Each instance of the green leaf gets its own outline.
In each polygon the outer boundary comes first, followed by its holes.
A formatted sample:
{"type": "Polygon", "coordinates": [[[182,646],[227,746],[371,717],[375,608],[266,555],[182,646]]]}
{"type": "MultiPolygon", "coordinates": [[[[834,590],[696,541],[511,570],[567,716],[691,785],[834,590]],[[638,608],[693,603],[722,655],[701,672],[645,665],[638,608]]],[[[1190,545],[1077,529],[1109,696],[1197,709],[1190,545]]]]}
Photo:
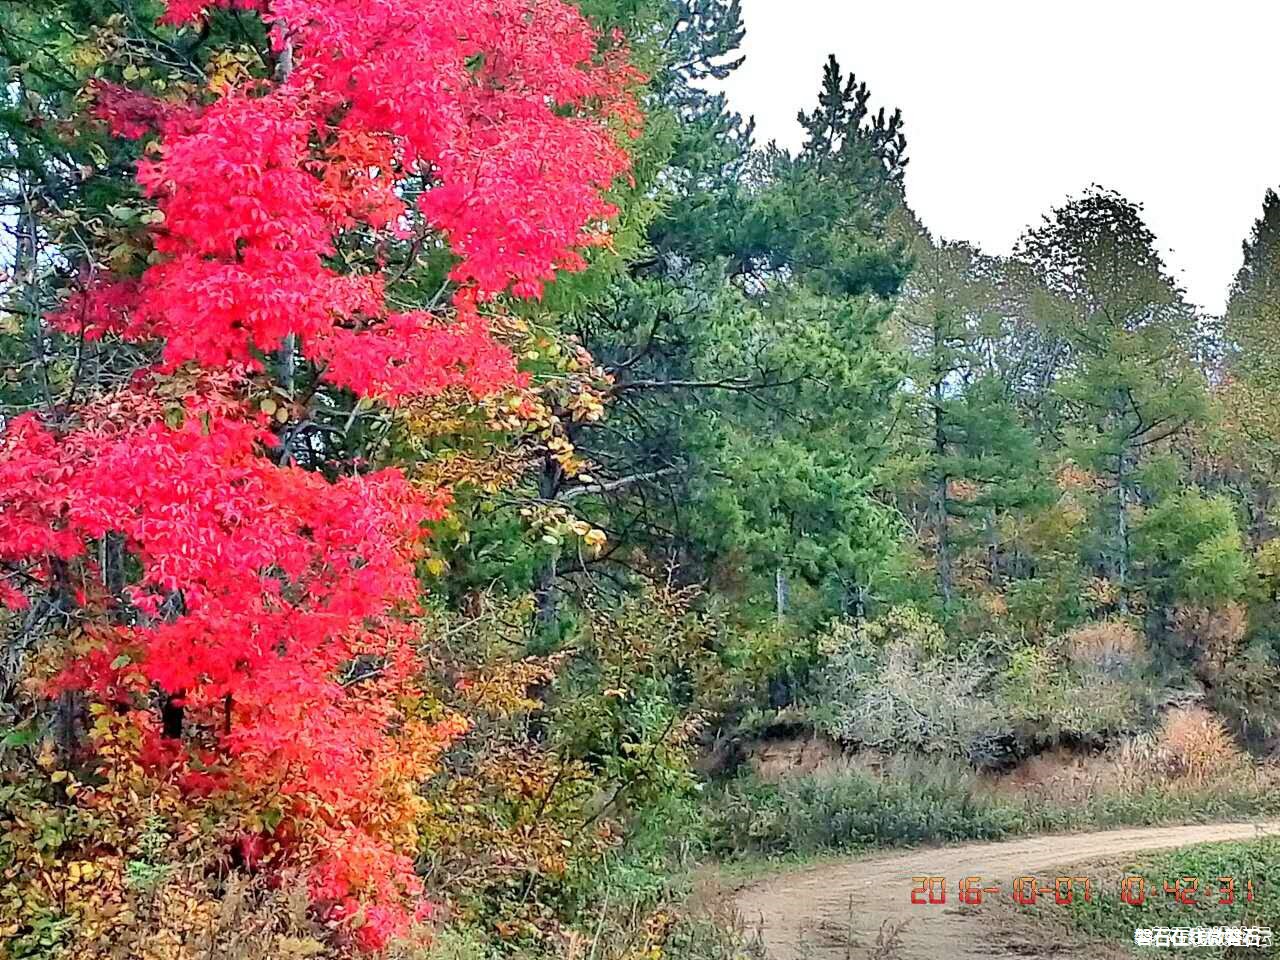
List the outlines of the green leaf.
{"type": "Polygon", "coordinates": [[[277,807],[271,807],[264,811],[262,815],[262,820],[269,832],[273,832],[283,819],[283,811],[277,807]]]}
{"type": "Polygon", "coordinates": [[[10,731],[0,742],[6,747],[20,747],[29,745],[37,739],[37,731],[32,727],[29,726],[25,728],[16,728],[10,731]]]}

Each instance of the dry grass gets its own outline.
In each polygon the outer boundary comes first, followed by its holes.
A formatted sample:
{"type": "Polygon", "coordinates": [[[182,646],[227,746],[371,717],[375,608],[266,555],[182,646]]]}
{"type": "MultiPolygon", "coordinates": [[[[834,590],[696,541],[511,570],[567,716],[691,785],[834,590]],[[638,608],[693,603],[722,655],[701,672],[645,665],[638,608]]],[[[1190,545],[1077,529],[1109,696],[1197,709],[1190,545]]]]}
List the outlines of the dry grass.
{"type": "Polygon", "coordinates": [[[882,923],[875,942],[872,946],[869,960],[900,960],[903,946],[902,933],[908,925],[908,920],[899,921],[895,923],[886,918],[882,923]]]}
{"type": "Polygon", "coordinates": [[[152,960],[252,960],[268,956],[280,960],[318,960],[339,955],[327,942],[326,931],[309,917],[307,892],[296,884],[276,891],[260,880],[233,876],[216,890],[204,878],[174,875],[152,890],[137,895],[125,908],[116,912],[110,932],[104,932],[92,948],[79,954],[82,958],[137,957],[152,960]]]}
{"type": "Polygon", "coordinates": [[[1182,777],[1201,784],[1230,772],[1242,770],[1247,764],[1247,758],[1230,734],[1221,718],[1201,706],[1175,708],[1165,715],[1160,728],[1157,741],[1158,758],[1164,762],[1169,773],[1175,777],[1182,777]]]}
{"type": "MultiPolygon", "coordinates": [[[[1193,706],[1170,710],[1156,733],[1131,737],[1101,753],[1085,754],[1059,747],[1028,759],[1006,774],[984,776],[981,781],[989,792],[1007,798],[1045,798],[1045,802],[1076,804],[1106,794],[1137,794],[1159,782],[1173,789],[1196,790],[1219,783],[1234,787],[1240,785],[1241,777],[1254,766],[1229,733],[1220,717],[1201,707],[1193,706]]],[[[1273,777],[1277,771],[1271,767],[1257,767],[1254,771],[1258,777],[1273,777]]]]}
{"type": "Polygon", "coordinates": [[[1092,666],[1104,672],[1130,667],[1145,657],[1146,649],[1143,637],[1133,625],[1123,620],[1107,620],[1084,625],[1070,632],[1065,638],[1068,657],[1076,664],[1092,666]]]}
{"type": "Polygon", "coordinates": [[[1080,803],[1095,795],[1116,789],[1121,776],[1119,767],[1110,756],[1103,754],[1082,754],[1063,747],[1059,747],[1029,758],[1007,773],[984,776],[983,781],[991,792],[1006,797],[1044,797],[1046,802],[1080,803]]]}

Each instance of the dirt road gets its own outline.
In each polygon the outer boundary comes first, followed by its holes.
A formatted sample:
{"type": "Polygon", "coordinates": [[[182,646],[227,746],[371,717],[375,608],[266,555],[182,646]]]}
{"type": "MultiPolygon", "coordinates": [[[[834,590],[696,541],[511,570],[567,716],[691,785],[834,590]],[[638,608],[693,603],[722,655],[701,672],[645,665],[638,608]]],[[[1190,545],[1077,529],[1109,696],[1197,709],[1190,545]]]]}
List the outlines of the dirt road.
{"type": "Polygon", "coordinates": [[[1247,839],[1280,832],[1280,821],[1131,829],[1085,834],[1068,834],[915,851],[810,868],[769,878],[740,890],[735,900],[749,932],[759,929],[772,960],[859,960],[877,956],[875,945],[884,920],[894,925],[907,920],[896,957],[905,960],[1026,957],[1039,955],[1027,945],[1000,944],[989,918],[979,909],[956,905],[956,883],[967,876],[981,876],[984,887],[998,881],[1004,898],[1009,898],[1014,877],[1032,875],[1051,885],[1057,868],[1143,851],[1209,842],[1247,839]],[[947,906],[911,905],[912,877],[937,876],[946,877],[947,906]]]}

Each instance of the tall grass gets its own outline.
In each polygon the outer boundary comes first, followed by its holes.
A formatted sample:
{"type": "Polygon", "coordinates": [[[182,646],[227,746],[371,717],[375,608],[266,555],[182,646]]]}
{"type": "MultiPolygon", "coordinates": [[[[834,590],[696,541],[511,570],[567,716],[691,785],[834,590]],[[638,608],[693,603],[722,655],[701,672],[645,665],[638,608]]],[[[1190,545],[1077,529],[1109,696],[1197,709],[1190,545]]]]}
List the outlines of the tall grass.
{"type": "Polygon", "coordinates": [[[799,777],[766,784],[746,776],[726,784],[709,798],[704,819],[708,848],[723,859],[739,856],[797,856],[934,843],[994,840],[1026,834],[1110,827],[1257,818],[1280,814],[1280,791],[1264,779],[1249,775],[1211,783],[1155,779],[1062,802],[1047,794],[1008,796],[994,791],[961,765],[939,761],[909,761],[896,764],[882,775],[850,766],[817,777],[799,777]]]}

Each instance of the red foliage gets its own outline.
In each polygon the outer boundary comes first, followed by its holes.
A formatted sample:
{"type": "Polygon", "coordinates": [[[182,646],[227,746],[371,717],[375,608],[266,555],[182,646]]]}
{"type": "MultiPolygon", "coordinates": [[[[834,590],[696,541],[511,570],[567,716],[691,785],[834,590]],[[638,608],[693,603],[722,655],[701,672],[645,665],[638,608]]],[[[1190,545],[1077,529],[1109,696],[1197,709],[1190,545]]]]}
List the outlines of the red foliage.
{"type": "Polygon", "coordinates": [[[211,0],[167,0],[165,13],[161,19],[162,23],[178,25],[201,19],[208,8],[213,7],[251,11],[265,11],[268,5],[266,0],[211,0]]]}
{"type": "Polygon", "coordinates": [[[128,335],[133,329],[132,315],[138,301],[138,285],[135,280],[94,278],[85,282],[81,289],[74,292],[66,299],[58,310],[47,318],[53,326],[73,334],[82,334],[86,340],[93,341],[109,334],[128,335]]]}
{"type": "Polygon", "coordinates": [[[127,139],[139,139],[151,133],[160,131],[170,124],[183,122],[191,117],[191,110],[109,82],[98,80],[90,86],[93,102],[91,113],[93,117],[106,123],[111,135],[127,139]]]}
{"type": "MultiPolygon", "coordinates": [[[[138,178],[166,216],[154,242],[165,260],[144,275],[134,315],[119,331],[131,339],[162,338],[169,364],[195,360],[206,366],[250,361],[253,349],[270,353],[292,332],[321,354],[338,352],[324,342],[336,334],[346,347],[361,336],[402,341],[391,353],[411,357],[414,324],[387,322],[380,286],[372,276],[341,276],[324,264],[339,233],[357,226],[399,232],[407,214],[397,187],[411,177],[424,185],[416,205],[458,257],[451,276],[482,301],[504,292],[536,298],[557,270],[583,267],[577,245],[606,242],[605,224],[615,210],[602,196],[629,162],[608,121],[634,126],[636,115],[627,90],[636,77],[613,50],[596,62],[597,38],[577,12],[561,0],[356,0],[338,5],[308,0],[275,0],[266,11],[280,44],[287,37],[297,64],[285,81],[272,87],[233,90],[196,115],[100,85],[96,110],[118,132],[135,137],[149,125],[165,131],[160,158],[143,164],[138,178]]],[[[197,15],[205,4],[170,4],[170,14],[181,20],[197,15]]]]}
{"type": "MultiPolygon", "coordinates": [[[[296,66],[283,81],[232,90],[209,104],[163,105],[120,87],[98,85],[95,113],[119,137],[159,134],[158,152],[141,164],[137,178],[165,216],[149,230],[157,256],[140,277],[96,279],[50,318],[64,331],[164,343],[164,363],[118,393],[91,401],[50,425],[31,415],[14,419],[0,438],[0,561],[36,588],[74,593],[98,643],[67,666],[54,685],[82,690],[130,717],[139,733],[137,760],[197,798],[231,790],[273,799],[285,821],[275,838],[289,867],[307,869],[314,901],[334,921],[361,916],[351,936],[376,950],[411,921],[421,889],[411,862],[413,788],[465,724],[416,717],[417,639],[409,622],[420,587],[414,572],[431,524],[446,514],[449,492],[419,487],[396,468],[333,480],[277,461],[276,438],[248,398],[248,375],[291,334],[330,384],[387,402],[459,388],[481,397],[521,382],[514,359],[489,333],[476,305],[505,293],[535,298],[556,270],[583,267],[577,247],[604,241],[612,207],[603,195],[628,164],[612,127],[635,125],[631,72],[616,50],[597,55],[598,37],[564,0],[223,0],[220,6],[263,11],[282,50],[287,38],[296,66]],[[460,286],[450,315],[388,310],[380,274],[341,274],[331,264],[344,231],[400,236],[423,217],[457,257],[451,276],[460,286]],[[108,593],[97,560],[109,534],[131,555],[133,573],[122,597],[108,593]],[[163,728],[151,691],[182,712],[185,741],[163,728]],[[409,180],[418,196],[416,213],[401,200],[409,180]]],[[[165,21],[179,24],[204,15],[208,2],[170,0],[165,21]]],[[[268,863],[258,838],[238,831],[235,842],[243,863],[268,863]]],[[[27,596],[6,585],[0,601],[19,606],[27,596]]]]}

